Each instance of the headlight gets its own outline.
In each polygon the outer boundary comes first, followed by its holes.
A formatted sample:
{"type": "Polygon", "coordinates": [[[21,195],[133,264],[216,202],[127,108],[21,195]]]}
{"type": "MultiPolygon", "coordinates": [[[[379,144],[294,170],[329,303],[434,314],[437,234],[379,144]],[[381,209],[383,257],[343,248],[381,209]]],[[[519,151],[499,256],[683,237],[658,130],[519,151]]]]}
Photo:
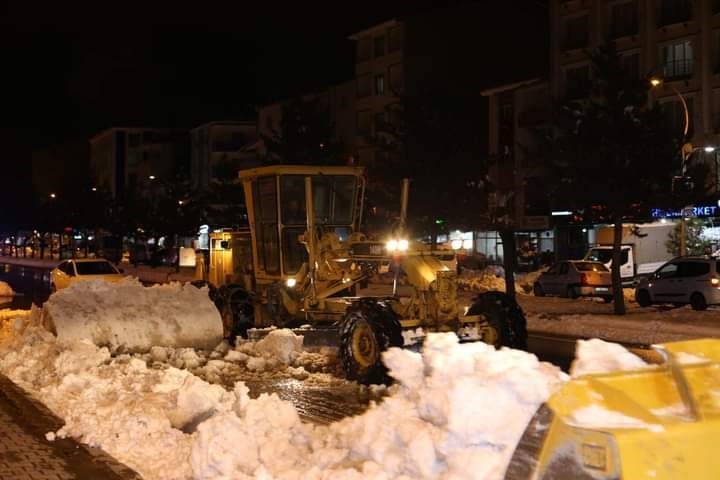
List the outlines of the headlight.
{"type": "Polygon", "coordinates": [[[296,279],[294,278],[288,278],[286,281],[286,286],[290,288],[291,288],[295,287],[296,283],[296,279]]]}
{"type": "Polygon", "coordinates": [[[463,241],[459,239],[456,239],[451,241],[451,248],[454,250],[458,250],[462,248],[463,242],[463,241]]]}
{"type": "Polygon", "coordinates": [[[407,251],[409,246],[409,244],[408,240],[404,239],[402,239],[398,241],[398,250],[401,251],[407,251]]]}
{"type": "Polygon", "coordinates": [[[397,240],[393,239],[392,239],[387,242],[386,247],[389,252],[393,252],[397,250],[398,248],[398,244],[397,240]]]}

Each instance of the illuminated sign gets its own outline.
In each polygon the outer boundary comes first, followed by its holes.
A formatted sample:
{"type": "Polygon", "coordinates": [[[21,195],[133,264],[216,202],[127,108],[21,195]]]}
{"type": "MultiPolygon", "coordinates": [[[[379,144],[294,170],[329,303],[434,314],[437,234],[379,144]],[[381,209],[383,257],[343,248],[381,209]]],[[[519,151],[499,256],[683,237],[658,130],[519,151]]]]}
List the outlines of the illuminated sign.
{"type": "Polygon", "coordinates": [[[695,206],[691,208],[681,209],[661,209],[657,208],[651,209],[651,214],[652,218],[679,218],[683,216],[692,217],[715,217],[717,213],[720,213],[720,207],[711,205],[702,205],[700,206],[695,206]]]}

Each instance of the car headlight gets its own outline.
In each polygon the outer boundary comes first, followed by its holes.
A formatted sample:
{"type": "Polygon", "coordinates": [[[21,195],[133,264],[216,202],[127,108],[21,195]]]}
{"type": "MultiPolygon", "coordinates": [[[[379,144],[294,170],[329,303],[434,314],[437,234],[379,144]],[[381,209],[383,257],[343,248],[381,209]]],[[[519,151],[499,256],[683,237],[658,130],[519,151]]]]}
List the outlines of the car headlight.
{"type": "Polygon", "coordinates": [[[404,239],[400,239],[402,240],[398,240],[398,244],[397,247],[399,251],[403,251],[403,252],[408,250],[409,244],[408,240],[404,239]]]}
{"type": "Polygon", "coordinates": [[[286,279],[286,286],[290,288],[291,288],[295,287],[297,282],[295,278],[290,278],[286,279]]]}
{"type": "Polygon", "coordinates": [[[451,241],[451,248],[454,250],[458,250],[462,248],[463,242],[463,241],[459,239],[456,239],[451,241]]]}

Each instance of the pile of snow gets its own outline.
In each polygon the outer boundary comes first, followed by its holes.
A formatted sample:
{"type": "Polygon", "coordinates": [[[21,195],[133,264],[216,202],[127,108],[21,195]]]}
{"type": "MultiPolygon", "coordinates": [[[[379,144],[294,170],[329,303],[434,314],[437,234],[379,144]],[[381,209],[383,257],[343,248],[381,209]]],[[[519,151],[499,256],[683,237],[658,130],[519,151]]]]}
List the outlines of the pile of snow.
{"type": "Polygon", "coordinates": [[[2,297],[10,297],[14,296],[14,292],[11,286],[5,282],[1,281],[0,282],[0,302],[2,301],[2,297]]]}
{"type": "MultiPolygon", "coordinates": [[[[149,479],[292,478],[329,478],[348,479],[371,478],[501,478],[516,443],[537,407],[562,385],[567,377],[558,369],[524,352],[505,349],[498,351],[482,343],[460,344],[453,334],[429,334],[422,354],[395,348],[385,353],[385,360],[399,384],[382,403],[372,406],[365,414],[322,427],[302,422],[294,406],[272,394],[250,400],[246,386],[239,381],[231,392],[205,382],[188,371],[175,368],[152,369],[137,355],[110,356],[109,349],[84,341],[60,345],[41,325],[41,314],[36,310],[13,329],[5,348],[0,347],[0,370],[48,405],[66,424],[60,431],[49,433],[48,438],[71,436],[87,444],[99,446],[149,479]]],[[[289,358],[297,354],[296,341],[282,332],[255,350],[278,349],[289,358]]],[[[153,354],[162,357],[163,351],[155,349],[153,354]]]]}
{"type": "Polygon", "coordinates": [[[218,311],[208,297],[207,289],[175,283],[145,287],[136,279],[127,278],[117,284],[100,281],[77,282],[51,296],[43,308],[44,321],[50,330],[57,334],[58,344],[69,345],[85,338],[98,346],[106,346],[112,351],[148,351],[154,346],[190,347],[212,349],[222,340],[223,334],[222,322],[218,311]]]}
{"type": "Polygon", "coordinates": [[[528,294],[533,292],[534,285],[537,280],[542,273],[548,270],[548,267],[544,267],[536,271],[532,271],[522,275],[516,275],[516,284],[521,288],[517,290],[528,294]]]}
{"type": "Polygon", "coordinates": [[[583,375],[616,371],[638,370],[651,367],[644,360],[630,352],[619,344],[607,342],[599,339],[591,339],[589,340],[578,340],[576,348],[576,357],[571,366],[570,373],[572,377],[578,377],[583,375]]]}
{"type": "MultiPolygon", "coordinates": [[[[475,270],[463,269],[458,278],[458,285],[463,288],[473,291],[481,292],[494,291],[505,291],[505,279],[502,269],[498,269],[493,267],[489,267],[483,270],[475,270]]],[[[523,287],[516,282],[516,291],[519,293],[525,293],[523,287]]]]}

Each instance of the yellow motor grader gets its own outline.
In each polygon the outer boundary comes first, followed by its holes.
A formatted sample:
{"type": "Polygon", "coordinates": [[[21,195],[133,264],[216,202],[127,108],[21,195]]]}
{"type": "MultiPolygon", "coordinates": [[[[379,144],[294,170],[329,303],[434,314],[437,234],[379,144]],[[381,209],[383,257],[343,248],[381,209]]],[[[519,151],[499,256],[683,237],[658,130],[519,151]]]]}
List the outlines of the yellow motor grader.
{"type": "Polygon", "coordinates": [[[457,273],[441,263],[437,253],[425,245],[408,240],[404,229],[408,199],[408,180],[403,181],[400,227],[386,238],[373,238],[360,231],[366,180],[364,167],[295,166],[279,165],[240,171],[239,175],[244,188],[250,230],[212,234],[208,281],[215,286],[214,300],[221,312],[226,332],[231,340],[250,329],[276,326],[293,328],[303,325],[335,332],[340,338],[342,359],[347,376],[361,382],[383,381],[385,372],[379,356],[387,347],[404,345],[403,330],[454,331],[463,339],[482,340],[497,346],[526,347],[525,317],[518,305],[502,292],[490,292],[480,295],[467,308],[458,304],[457,273]],[[395,272],[392,289],[386,285],[383,292],[369,287],[368,281],[383,267],[395,272]],[[401,270],[406,284],[399,288],[398,274],[401,270]]]}

